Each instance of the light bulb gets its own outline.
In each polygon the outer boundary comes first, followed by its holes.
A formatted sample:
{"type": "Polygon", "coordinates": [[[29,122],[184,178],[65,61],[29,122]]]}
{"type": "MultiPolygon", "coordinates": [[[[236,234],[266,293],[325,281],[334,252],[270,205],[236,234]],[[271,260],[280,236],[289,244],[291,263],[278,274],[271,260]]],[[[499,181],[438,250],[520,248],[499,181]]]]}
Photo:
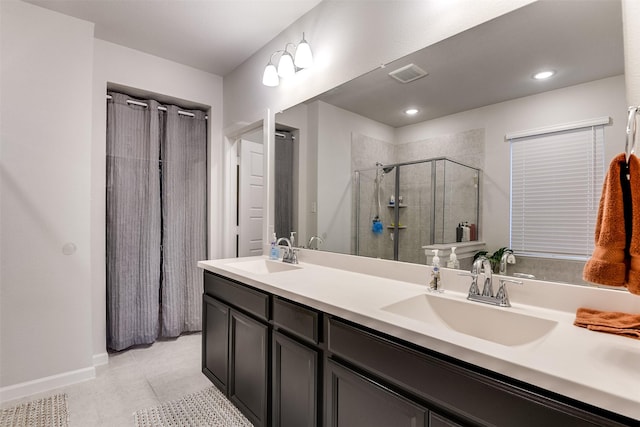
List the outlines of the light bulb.
{"type": "Polygon", "coordinates": [[[298,45],[295,52],[295,59],[294,64],[299,68],[308,68],[313,65],[313,58],[310,46],[304,37],[304,32],[303,37],[301,42],[298,45]]]}
{"type": "Polygon", "coordinates": [[[277,73],[280,77],[285,78],[295,75],[295,68],[293,60],[291,54],[286,51],[284,51],[281,56],[278,64],[277,73]]]}
{"type": "Polygon", "coordinates": [[[545,70],[547,71],[542,71],[535,74],[534,74],[533,78],[537,80],[543,80],[552,77],[555,73],[555,71],[551,70],[545,70]]]}
{"type": "Polygon", "coordinates": [[[279,81],[278,72],[274,64],[270,62],[269,63],[264,70],[262,82],[264,86],[275,87],[279,85],[279,81]]]}

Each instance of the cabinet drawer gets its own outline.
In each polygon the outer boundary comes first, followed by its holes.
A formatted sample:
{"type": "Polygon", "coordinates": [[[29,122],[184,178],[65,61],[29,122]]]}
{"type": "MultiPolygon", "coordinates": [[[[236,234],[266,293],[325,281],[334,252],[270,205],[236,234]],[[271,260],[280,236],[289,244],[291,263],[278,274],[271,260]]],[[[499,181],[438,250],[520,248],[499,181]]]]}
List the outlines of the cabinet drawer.
{"type": "Polygon", "coordinates": [[[255,316],[263,320],[269,320],[269,295],[241,284],[232,281],[206,271],[204,273],[204,285],[206,294],[212,296],[255,316]]]}
{"type": "Polygon", "coordinates": [[[274,325],[291,333],[299,337],[310,341],[316,344],[319,342],[319,313],[313,310],[294,303],[289,302],[278,297],[274,297],[273,304],[273,319],[274,325]]]}

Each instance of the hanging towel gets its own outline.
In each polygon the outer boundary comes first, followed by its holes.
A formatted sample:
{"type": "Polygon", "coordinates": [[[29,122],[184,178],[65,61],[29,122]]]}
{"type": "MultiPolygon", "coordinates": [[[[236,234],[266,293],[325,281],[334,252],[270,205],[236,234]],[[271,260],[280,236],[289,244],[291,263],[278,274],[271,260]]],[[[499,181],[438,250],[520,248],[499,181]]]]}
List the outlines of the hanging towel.
{"type": "Polygon", "coordinates": [[[640,295],[640,160],[632,153],[629,157],[629,167],[630,179],[628,180],[629,186],[630,199],[627,212],[630,217],[631,225],[631,234],[629,246],[629,252],[630,260],[627,281],[627,287],[630,292],[636,295],[640,295]]]}
{"type": "Polygon", "coordinates": [[[625,286],[627,281],[627,271],[628,257],[625,251],[627,234],[625,229],[624,202],[621,179],[627,179],[624,175],[625,155],[621,153],[612,160],[603,185],[602,195],[600,200],[596,223],[595,238],[595,248],[591,257],[584,266],[583,279],[590,282],[613,286],[625,286]]]}
{"type": "Polygon", "coordinates": [[[585,308],[578,308],[574,325],[586,328],[590,330],[615,334],[621,335],[637,339],[640,339],[640,314],[630,314],[618,312],[606,312],[585,308]]]}

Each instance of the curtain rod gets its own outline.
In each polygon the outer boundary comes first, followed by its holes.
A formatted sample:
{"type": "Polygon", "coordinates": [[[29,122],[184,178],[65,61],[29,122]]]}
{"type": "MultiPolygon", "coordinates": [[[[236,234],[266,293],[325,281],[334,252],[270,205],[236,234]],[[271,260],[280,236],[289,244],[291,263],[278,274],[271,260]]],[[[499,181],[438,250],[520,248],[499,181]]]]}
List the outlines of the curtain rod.
{"type": "MultiPolygon", "coordinates": [[[[147,108],[149,107],[146,103],[133,100],[126,100],[127,104],[130,104],[140,106],[147,108]]],[[[188,112],[180,110],[178,110],[178,114],[181,115],[191,117],[195,117],[195,114],[188,112]]],[[[158,110],[166,112],[167,108],[162,106],[158,106],[158,110]]],[[[112,99],[112,95],[106,95],[106,99],[112,99]]],[[[209,119],[207,115],[205,115],[205,119],[209,119]]]]}

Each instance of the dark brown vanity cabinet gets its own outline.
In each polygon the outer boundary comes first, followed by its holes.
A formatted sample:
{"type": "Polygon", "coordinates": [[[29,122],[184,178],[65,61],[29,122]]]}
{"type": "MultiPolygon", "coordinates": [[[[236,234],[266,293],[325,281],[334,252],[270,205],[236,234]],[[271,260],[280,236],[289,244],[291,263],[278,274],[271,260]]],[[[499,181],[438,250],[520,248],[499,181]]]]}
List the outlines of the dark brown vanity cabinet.
{"type": "Polygon", "coordinates": [[[369,427],[374,426],[449,427],[472,426],[561,426],[565,427],[612,426],[640,426],[639,422],[515,380],[368,328],[205,271],[205,292],[203,298],[203,345],[202,370],[256,426],[295,427],[369,427]]]}
{"type": "Polygon", "coordinates": [[[319,343],[320,313],[300,305],[273,296],[273,324],[276,329],[273,333],[272,382],[273,400],[273,425],[280,427],[314,427],[320,425],[320,415],[319,404],[321,393],[319,377],[321,358],[321,354],[318,348],[319,343]]]}
{"type": "Polygon", "coordinates": [[[269,372],[270,352],[269,295],[248,287],[205,272],[205,293],[203,297],[203,344],[202,367],[203,372],[243,413],[256,427],[269,425],[269,372]]]}

